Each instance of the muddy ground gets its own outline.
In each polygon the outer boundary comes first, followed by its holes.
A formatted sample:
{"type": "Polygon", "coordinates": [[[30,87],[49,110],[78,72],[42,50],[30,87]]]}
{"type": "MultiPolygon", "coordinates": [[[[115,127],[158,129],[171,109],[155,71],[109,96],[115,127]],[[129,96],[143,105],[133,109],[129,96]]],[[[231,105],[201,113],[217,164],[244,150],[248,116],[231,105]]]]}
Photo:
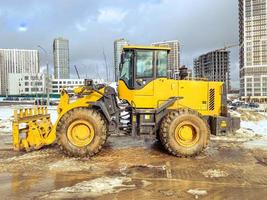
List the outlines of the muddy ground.
{"type": "Polygon", "coordinates": [[[90,159],[77,159],[64,156],[59,149],[55,146],[28,153],[21,153],[10,150],[9,135],[0,135],[1,146],[0,155],[0,189],[1,199],[124,199],[222,199],[265,199],[267,195],[267,151],[254,148],[247,148],[245,144],[251,140],[262,140],[259,136],[244,139],[231,138],[213,137],[207,150],[195,158],[178,158],[168,155],[157,141],[149,139],[135,139],[123,136],[119,137],[110,137],[106,145],[99,155],[90,159]]]}

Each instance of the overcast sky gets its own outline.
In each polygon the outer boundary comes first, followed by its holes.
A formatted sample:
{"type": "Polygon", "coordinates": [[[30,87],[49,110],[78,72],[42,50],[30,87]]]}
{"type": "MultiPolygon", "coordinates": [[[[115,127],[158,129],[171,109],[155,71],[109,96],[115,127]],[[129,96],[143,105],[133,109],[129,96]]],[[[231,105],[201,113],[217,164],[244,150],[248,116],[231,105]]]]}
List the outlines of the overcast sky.
{"type": "MultiPolygon", "coordinates": [[[[72,77],[76,77],[73,66],[76,63],[82,77],[86,76],[92,78],[102,76],[103,78],[105,73],[103,49],[107,57],[108,66],[113,67],[113,41],[117,38],[127,38],[131,44],[151,44],[151,42],[178,39],[181,44],[181,62],[186,65],[192,67],[193,59],[199,55],[208,51],[228,45],[238,43],[238,0],[232,0],[116,0],[15,0],[0,0],[0,48],[14,48],[37,49],[37,45],[43,46],[50,54],[50,65],[52,71],[52,47],[53,39],[61,36],[70,40],[70,65],[72,77]]],[[[239,74],[238,53],[238,48],[231,48],[231,72],[232,86],[239,87],[238,78],[239,74]]],[[[41,51],[41,65],[43,66],[45,62],[45,57],[41,51]]]]}

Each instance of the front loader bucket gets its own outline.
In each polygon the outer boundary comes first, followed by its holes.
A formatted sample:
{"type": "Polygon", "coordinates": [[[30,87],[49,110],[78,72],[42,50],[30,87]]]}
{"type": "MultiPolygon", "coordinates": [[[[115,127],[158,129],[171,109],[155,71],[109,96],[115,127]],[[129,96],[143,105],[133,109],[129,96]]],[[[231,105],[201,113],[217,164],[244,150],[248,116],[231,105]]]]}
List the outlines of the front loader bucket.
{"type": "Polygon", "coordinates": [[[36,107],[34,108],[28,108],[16,110],[14,112],[14,119],[12,123],[13,139],[13,144],[14,150],[18,151],[22,150],[31,151],[29,150],[39,149],[45,145],[53,143],[55,141],[46,141],[51,139],[51,137],[48,137],[53,127],[50,118],[50,114],[48,114],[47,107],[36,107]]]}

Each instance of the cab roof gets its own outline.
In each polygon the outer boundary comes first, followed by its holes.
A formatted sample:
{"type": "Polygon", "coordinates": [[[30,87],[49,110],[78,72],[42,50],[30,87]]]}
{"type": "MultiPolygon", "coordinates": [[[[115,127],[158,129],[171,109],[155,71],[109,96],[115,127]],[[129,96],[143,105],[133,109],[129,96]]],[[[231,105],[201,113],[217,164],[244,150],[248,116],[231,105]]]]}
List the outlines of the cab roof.
{"type": "Polygon", "coordinates": [[[128,46],[124,46],[123,49],[136,49],[151,50],[167,50],[167,51],[171,50],[171,48],[163,46],[147,46],[131,45],[126,45],[128,46]]]}

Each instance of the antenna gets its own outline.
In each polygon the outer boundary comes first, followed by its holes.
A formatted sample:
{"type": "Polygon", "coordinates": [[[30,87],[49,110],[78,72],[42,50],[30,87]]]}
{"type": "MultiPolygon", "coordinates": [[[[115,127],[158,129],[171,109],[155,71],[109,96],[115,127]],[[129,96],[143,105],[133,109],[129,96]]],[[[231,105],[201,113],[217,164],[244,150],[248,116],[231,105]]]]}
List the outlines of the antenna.
{"type": "Polygon", "coordinates": [[[109,80],[109,72],[107,62],[106,55],[104,50],[103,48],[103,53],[105,64],[106,69],[106,73],[107,83],[109,80]]]}
{"type": "Polygon", "coordinates": [[[96,72],[99,79],[100,80],[101,79],[98,69],[98,64],[96,64],[96,72]]]}

